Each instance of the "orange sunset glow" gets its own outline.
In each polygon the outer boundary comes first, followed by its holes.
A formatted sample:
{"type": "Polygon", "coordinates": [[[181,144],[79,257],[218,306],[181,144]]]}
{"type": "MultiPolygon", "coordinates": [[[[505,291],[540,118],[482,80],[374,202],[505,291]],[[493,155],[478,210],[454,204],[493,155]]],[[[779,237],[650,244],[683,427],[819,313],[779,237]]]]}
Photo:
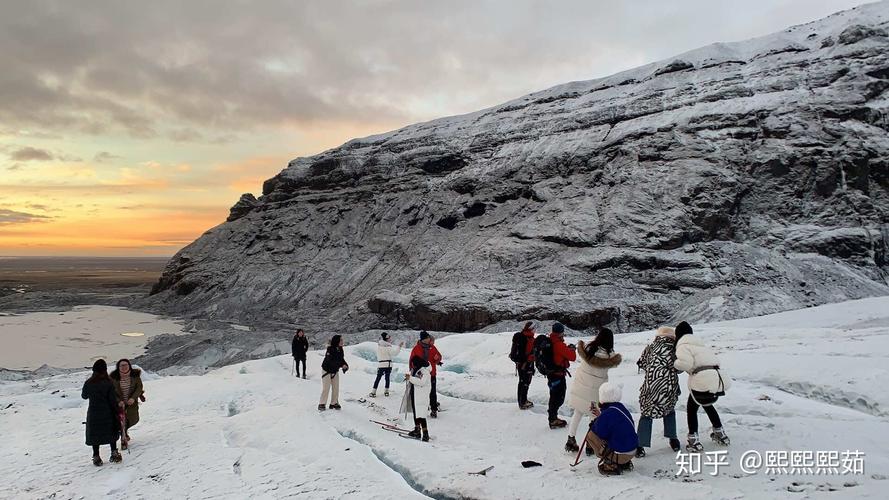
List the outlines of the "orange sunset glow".
{"type": "Polygon", "coordinates": [[[168,256],[226,218],[229,208],[247,191],[259,197],[263,181],[280,172],[292,158],[315,154],[352,139],[439,117],[479,110],[555,84],[607,75],[719,40],[747,39],[856,5],[859,0],[811,0],[801,9],[799,0],[755,1],[728,7],[717,2],[689,1],[680,8],[657,2],[640,9],[628,2],[562,2],[557,7],[521,0],[507,7],[482,2],[242,2],[208,10],[201,2],[99,2],[101,7],[73,2],[8,2],[0,8],[0,234],[0,256],[69,255],[122,256],[168,256]]]}

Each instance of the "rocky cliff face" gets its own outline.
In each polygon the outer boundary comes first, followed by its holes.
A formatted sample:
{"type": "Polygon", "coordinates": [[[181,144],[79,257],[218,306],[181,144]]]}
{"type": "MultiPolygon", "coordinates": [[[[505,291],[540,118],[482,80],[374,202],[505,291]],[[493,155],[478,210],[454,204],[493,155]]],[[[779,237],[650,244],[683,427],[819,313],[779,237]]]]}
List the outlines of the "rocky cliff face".
{"type": "Polygon", "coordinates": [[[245,195],[233,208],[230,218],[173,256],[148,303],[169,312],[256,323],[290,323],[335,330],[404,327],[460,331],[523,318],[557,319],[578,330],[605,323],[624,331],[682,319],[697,321],[739,317],[889,293],[889,3],[882,2],[843,12],[813,23],[742,43],[717,44],[603,79],[566,84],[475,113],[432,121],[353,141],[319,155],[294,160],[280,174],[265,182],[260,199],[245,195]]]}

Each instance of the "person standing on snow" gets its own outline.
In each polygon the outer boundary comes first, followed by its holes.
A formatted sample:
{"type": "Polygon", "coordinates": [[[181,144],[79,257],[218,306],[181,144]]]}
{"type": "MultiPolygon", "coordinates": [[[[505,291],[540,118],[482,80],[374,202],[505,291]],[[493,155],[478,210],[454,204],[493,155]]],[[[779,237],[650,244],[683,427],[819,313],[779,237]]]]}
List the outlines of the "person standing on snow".
{"type": "MultiPolygon", "coordinates": [[[[597,405],[599,401],[599,387],[608,380],[608,370],[618,365],[622,359],[620,354],[614,352],[614,339],[613,332],[607,328],[602,328],[594,340],[589,345],[580,340],[577,345],[576,351],[581,360],[579,368],[575,370],[568,398],[569,406],[574,410],[568,430],[568,438],[564,448],[569,452],[575,452],[579,450],[575,436],[580,423],[584,416],[592,417],[591,404],[597,405]]],[[[593,449],[588,445],[586,449],[587,455],[593,455],[593,449]]]]}
{"type": "Polygon", "coordinates": [[[547,375],[548,385],[550,394],[548,407],[549,429],[555,429],[564,427],[568,424],[565,420],[558,418],[558,410],[564,402],[567,388],[566,377],[571,362],[576,360],[575,345],[566,345],[564,341],[564,325],[556,321],[553,325],[549,338],[552,344],[552,355],[554,370],[547,375]]]}
{"type": "Polygon", "coordinates": [[[664,434],[674,452],[680,451],[681,445],[677,435],[675,408],[680,392],[678,374],[674,367],[676,340],[674,328],[661,326],[657,331],[655,338],[644,350],[637,363],[637,367],[644,372],[644,381],[640,388],[639,399],[641,414],[637,430],[639,442],[635,457],[645,457],[645,448],[651,446],[651,440],[653,420],[663,418],[664,434]]]}
{"type": "Polygon", "coordinates": [[[390,336],[387,332],[383,332],[378,343],[377,358],[378,356],[378,368],[376,378],[373,384],[373,388],[369,395],[371,397],[376,397],[376,392],[381,378],[385,377],[385,390],[384,395],[389,397],[390,377],[392,369],[392,359],[399,354],[403,344],[393,345],[390,341],[390,336]]]}
{"type": "Polygon", "coordinates": [[[411,437],[429,441],[429,436],[427,424],[427,418],[429,414],[430,402],[428,387],[431,383],[431,374],[430,363],[418,356],[411,356],[409,364],[410,373],[405,375],[405,392],[399,412],[404,415],[405,420],[412,415],[415,426],[414,430],[407,434],[411,437]]]}
{"type": "Polygon", "coordinates": [[[434,339],[426,330],[420,331],[420,339],[410,353],[410,358],[417,356],[429,363],[431,368],[430,387],[430,407],[431,411],[429,416],[432,418],[437,418],[437,413],[440,408],[437,398],[436,383],[437,366],[442,365],[442,357],[439,351],[434,345],[434,339]]]}
{"type": "Polygon", "coordinates": [[[599,397],[600,405],[590,408],[596,417],[590,425],[590,429],[586,436],[585,440],[599,458],[598,471],[604,475],[618,475],[625,471],[633,469],[632,461],[638,441],[632,416],[629,411],[620,401],[622,397],[622,387],[618,384],[607,382],[599,386],[599,397]]]}
{"type": "Polygon", "coordinates": [[[307,352],[309,348],[309,344],[304,332],[302,329],[298,329],[292,341],[292,353],[294,360],[296,377],[300,377],[300,363],[302,366],[302,378],[306,380],[306,360],[307,352]]]}
{"type": "Polygon", "coordinates": [[[713,405],[719,397],[724,395],[730,384],[730,380],[720,371],[719,360],[712,350],[695,337],[691,326],[686,322],[681,322],[674,331],[677,339],[675,369],[688,372],[688,388],[690,392],[687,404],[688,438],[686,449],[692,452],[698,452],[704,450],[698,435],[698,423],[697,414],[699,407],[703,407],[713,427],[710,436],[713,441],[726,446],[731,443],[723,428],[718,413],[713,405]]]}
{"type": "Polygon", "coordinates": [[[524,326],[522,331],[518,332],[513,335],[511,349],[509,357],[515,364],[518,377],[517,398],[518,407],[522,410],[527,410],[534,406],[528,399],[528,393],[531,382],[535,373],[533,347],[535,332],[534,322],[529,321],[524,326]]]}
{"type": "Polygon", "coordinates": [[[86,421],[86,444],[92,447],[93,453],[92,461],[94,465],[99,466],[104,465],[98,451],[101,444],[110,444],[111,452],[110,462],[122,462],[122,457],[117,448],[117,440],[120,431],[118,415],[119,401],[107,372],[107,364],[104,359],[99,359],[93,364],[91,377],[84,384],[82,390],[82,399],[89,399],[86,421]]]}
{"type": "Polygon", "coordinates": [[[326,352],[321,366],[322,370],[322,392],[320,401],[318,407],[318,411],[324,411],[328,398],[328,393],[332,392],[330,399],[330,409],[340,410],[341,407],[338,402],[339,388],[339,378],[338,373],[341,369],[344,375],[349,367],[344,358],[344,353],[343,348],[344,342],[341,335],[334,335],[331,340],[326,352]]]}
{"type": "Polygon", "coordinates": [[[127,359],[122,359],[117,362],[115,370],[110,374],[110,378],[118,399],[125,406],[125,421],[126,427],[123,432],[124,438],[121,442],[121,449],[126,451],[130,438],[127,430],[139,422],[139,401],[143,394],[143,384],[141,380],[141,370],[137,368],[132,368],[130,361],[127,359]]]}

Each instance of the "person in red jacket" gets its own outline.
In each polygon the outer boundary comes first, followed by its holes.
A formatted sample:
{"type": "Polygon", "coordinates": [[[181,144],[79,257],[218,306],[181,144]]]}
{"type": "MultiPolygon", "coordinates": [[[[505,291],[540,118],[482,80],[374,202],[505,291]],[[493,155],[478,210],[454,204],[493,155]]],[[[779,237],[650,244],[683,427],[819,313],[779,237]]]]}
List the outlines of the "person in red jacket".
{"type": "Polygon", "coordinates": [[[437,412],[439,409],[439,404],[437,400],[436,383],[437,366],[442,365],[442,357],[439,351],[434,345],[434,338],[425,330],[420,332],[420,339],[410,353],[409,359],[413,359],[414,356],[418,356],[429,363],[431,365],[430,378],[431,385],[430,392],[430,418],[437,418],[437,412]]]}
{"type": "Polygon", "coordinates": [[[567,388],[566,375],[571,362],[576,360],[575,345],[566,345],[564,341],[564,325],[556,321],[552,328],[552,332],[549,337],[552,343],[553,361],[556,370],[547,376],[550,395],[548,409],[549,425],[551,429],[563,428],[568,424],[565,420],[558,418],[558,410],[564,402],[567,388]]]}

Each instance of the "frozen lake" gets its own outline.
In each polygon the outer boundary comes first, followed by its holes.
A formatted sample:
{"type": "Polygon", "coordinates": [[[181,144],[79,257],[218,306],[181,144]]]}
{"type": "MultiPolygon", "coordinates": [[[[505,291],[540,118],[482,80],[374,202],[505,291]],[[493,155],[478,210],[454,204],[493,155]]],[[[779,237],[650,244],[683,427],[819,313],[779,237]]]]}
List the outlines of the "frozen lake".
{"type": "Polygon", "coordinates": [[[38,312],[15,315],[0,313],[0,342],[4,346],[0,353],[0,367],[10,369],[35,369],[45,364],[61,368],[89,367],[95,359],[102,357],[110,361],[125,357],[136,357],[142,353],[147,342],[152,336],[165,333],[182,333],[182,323],[154,315],[111,306],[77,306],[67,312],[38,312]]]}

